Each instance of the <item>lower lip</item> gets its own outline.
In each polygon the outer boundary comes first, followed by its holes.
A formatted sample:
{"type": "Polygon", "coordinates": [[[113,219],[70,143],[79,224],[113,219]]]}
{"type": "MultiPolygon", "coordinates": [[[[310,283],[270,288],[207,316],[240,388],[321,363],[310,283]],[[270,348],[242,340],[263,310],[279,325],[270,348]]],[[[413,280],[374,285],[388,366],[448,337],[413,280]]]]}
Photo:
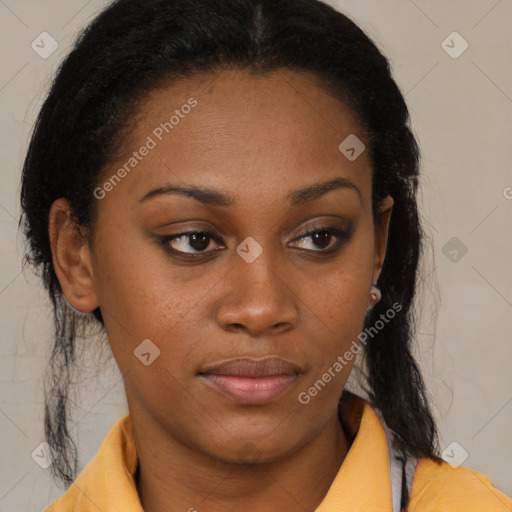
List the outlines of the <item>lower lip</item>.
{"type": "Polygon", "coordinates": [[[281,396],[290,388],[297,378],[297,375],[279,375],[264,377],[250,377],[222,375],[206,374],[202,376],[217,389],[238,403],[243,404],[263,404],[271,402],[281,396]]]}

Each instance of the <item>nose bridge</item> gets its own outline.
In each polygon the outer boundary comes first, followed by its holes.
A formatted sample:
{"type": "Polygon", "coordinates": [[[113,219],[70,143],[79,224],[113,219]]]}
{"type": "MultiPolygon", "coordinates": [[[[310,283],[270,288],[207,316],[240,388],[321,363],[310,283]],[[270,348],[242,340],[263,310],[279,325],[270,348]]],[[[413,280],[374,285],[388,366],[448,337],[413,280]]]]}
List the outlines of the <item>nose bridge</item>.
{"type": "Polygon", "coordinates": [[[237,252],[233,254],[233,270],[225,277],[228,281],[224,298],[217,310],[217,319],[223,328],[243,327],[254,334],[259,334],[267,329],[286,328],[296,324],[298,317],[296,300],[290,284],[287,280],[286,273],[280,270],[280,265],[284,263],[282,258],[276,255],[270,250],[263,249],[254,239],[246,240],[237,247],[237,252]]]}
{"type": "MultiPolygon", "coordinates": [[[[252,288],[252,296],[256,293],[263,293],[270,297],[270,295],[282,294],[281,288],[286,286],[284,281],[286,278],[284,273],[279,267],[281,259],[267,249],[260,254],[254,261],[248,262],[239,256],[242,261],[237,261],[237,267],[235,276],[240,283],[248,285],[252,288]]],[[[239,252],[246,250],[253,251],[249,243],[239,245],[239,252]]]]}

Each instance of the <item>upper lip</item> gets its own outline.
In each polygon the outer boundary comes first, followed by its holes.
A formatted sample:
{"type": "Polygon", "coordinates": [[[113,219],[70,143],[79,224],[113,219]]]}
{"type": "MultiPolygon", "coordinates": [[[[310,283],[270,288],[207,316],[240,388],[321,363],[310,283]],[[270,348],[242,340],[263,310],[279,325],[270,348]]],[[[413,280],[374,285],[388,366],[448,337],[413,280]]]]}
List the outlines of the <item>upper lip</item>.
{"type": "Polygon", "coordinates": [[[207,374],[254,377],[264,377],[280,375],[293,375],[301,373],[301,368],[296,364],[275,356],[257,359],[248,357],[243,357],[226,360],[221,362],[204,367],[199,373],[202,374],[207,374]]]}

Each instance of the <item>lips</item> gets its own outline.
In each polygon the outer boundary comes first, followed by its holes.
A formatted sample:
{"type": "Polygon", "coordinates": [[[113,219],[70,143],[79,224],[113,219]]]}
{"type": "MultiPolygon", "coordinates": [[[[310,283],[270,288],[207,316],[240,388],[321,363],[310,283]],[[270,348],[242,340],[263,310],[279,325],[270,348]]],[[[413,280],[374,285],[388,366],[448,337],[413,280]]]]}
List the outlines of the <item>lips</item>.
{"type": "Polygon", "coordinates": [[[246,357],[229,360],[207,367],[198,373],[203,374],[208,374],[253,377],[266,377],[278,375],[292,375],[301,373],[301,368],[294,364],[278,357],[269,357],[262,359],[255,359],[246,357]]]}
{"type": "Polygon", "coordinates": [[[295,364],[274,356],[262,359],[244,358],[231,359],[214,365],[207,366],[199,372],[200,377],[215,389],[239,404],[262,404],[274,401],[290,389],[302,372],[301,368],[295,364]]]}

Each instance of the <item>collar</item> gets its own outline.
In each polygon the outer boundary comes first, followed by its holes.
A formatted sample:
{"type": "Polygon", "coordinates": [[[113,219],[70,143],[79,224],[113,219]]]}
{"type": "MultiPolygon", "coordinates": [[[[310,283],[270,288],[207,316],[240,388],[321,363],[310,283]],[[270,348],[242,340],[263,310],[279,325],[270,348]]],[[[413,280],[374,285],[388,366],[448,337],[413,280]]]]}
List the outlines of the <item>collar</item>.
{"type": "MultiPolygon", "coordinates": [[[[378,510],[382,512],[391,512],[392,508],[388,455],[386,436],[376,413],[368,403],[360,397],[344,390],[340,406],[340,417],[343,427],[351,445],[345,459],[327,493],[315,512],[359,512],[371,510],[378,510]]],[[[132,429],[131,416],[127,414],[118,420],[107,434],[99,450],[63,495],[47,508],[45,512],[113,512],[119,510],[126,512],[143,512],[138,496],[134,476],[138,462],[138,458],[132,429]]]]}

